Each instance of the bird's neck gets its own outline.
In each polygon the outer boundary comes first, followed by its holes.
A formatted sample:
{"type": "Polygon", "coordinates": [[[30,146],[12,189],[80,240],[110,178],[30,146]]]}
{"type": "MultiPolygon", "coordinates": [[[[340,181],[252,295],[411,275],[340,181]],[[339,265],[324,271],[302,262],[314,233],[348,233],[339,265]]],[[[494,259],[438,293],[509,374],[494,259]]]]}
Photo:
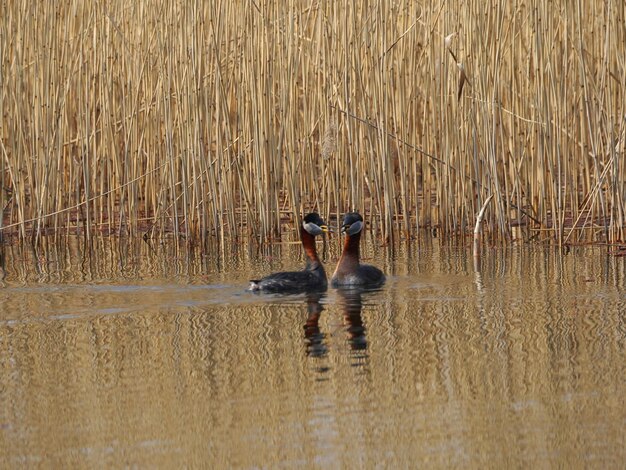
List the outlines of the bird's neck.
{"type": "Polygon", "coordinates": [[[315,242],[315,237],[307,232],[304,228],[301,228],[301,238],[303,247],[308,258],[307,266],[312,265],[314,266],[320,264],[316,249],[315,242]]]}
{"type": "Polygon", "coordinates": [[[361,234],[360,232],[354,235],[350,235],[346,236],[343,250],[342,255],[340,260],[340,264],[345,263],[350,264],[354,263],[358,264],[360,257],[360,240],[361,234]]]}

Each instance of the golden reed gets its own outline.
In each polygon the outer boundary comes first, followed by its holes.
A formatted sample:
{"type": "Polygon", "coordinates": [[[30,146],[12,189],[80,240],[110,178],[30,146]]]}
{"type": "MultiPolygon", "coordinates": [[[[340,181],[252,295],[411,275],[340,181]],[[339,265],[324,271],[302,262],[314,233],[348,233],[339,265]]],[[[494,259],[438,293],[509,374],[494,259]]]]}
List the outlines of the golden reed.
{"type": "Polygon", "coordinates": [[[279,236],[284,219],[315,209],[330,218],[354,208],[368,215],[380,237],[417,236],[419,228],[436,227],[444,233],[471,233],[477,214],[489,196],[494,196],[483,217],[490,234],[502,238],[547,239],[571,243],[585,234],[597,241],[623,241],[626,131],[626,5],[618,1],[482,1],[418,2],[209,1],[17,2],[2,0],[0,23],[0,136],[2,233],[34,238],[47,233],[103,231],[150,237],[173,233],[192,239],[254,236],[264,240],[279,236]]]}

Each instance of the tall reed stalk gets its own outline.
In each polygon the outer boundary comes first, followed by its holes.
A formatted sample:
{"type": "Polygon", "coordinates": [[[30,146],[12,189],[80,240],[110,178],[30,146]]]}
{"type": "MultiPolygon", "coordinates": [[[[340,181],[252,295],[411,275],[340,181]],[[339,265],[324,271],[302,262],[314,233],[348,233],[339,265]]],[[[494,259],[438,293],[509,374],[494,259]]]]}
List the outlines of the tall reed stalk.
{"type": "Polygon", "coordinates": [[[483,218],[492,234],[502,238],[549,239],[563,244],[587,240],[610,242],[624,240],[624,214],[626,110],[626,5],[619,1],[506,1],[396,2],[202,1],[18,2],[0,0],[0,172],[3,233],[27,238],[65,231],[96,232],[152,237],[174,234],[189,241],[251,236],[265,241],[279,237],[284,223],[314,208],[333,220],[349,209],[364,212],[382,238],[415,237],[428,226],[449,233],[471,233],[478,210],[493,196],[483,218]]]}

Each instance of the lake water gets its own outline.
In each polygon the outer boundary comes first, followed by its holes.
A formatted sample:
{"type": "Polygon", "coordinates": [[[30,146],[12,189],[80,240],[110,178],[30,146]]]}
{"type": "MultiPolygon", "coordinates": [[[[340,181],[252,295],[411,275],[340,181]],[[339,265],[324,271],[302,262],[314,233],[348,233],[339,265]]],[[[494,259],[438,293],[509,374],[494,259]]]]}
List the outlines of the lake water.
{"type": "MultiPolygon", "coordinates": [[[[98,239],[89,247],[74,239],[58,249],[5,247],[3,280],[0,295],[0,467],[279,468],[451,468],[545,468],[550,467],[621,468],[626,460],[626,259],[609,255],[605,248],[577,248],[567,252],[549,246],[485,248],[477,264],[469,247],[444,244],[435,240],[387,249],[365,242],[364,258],[388,272],[388,283],[373,293],[330,290],[322,295],[266,296],[246,292],[247,280],[277,270],[298,268],[304,263],[298,244],[275,245],[259,250],[249,246],[222,247],[208,253],[177,249],[170,243],[155,246],[98,239]]],[[[335,237],[323,250],[327,272],[332,273],[341,248],[335,237]]]]}

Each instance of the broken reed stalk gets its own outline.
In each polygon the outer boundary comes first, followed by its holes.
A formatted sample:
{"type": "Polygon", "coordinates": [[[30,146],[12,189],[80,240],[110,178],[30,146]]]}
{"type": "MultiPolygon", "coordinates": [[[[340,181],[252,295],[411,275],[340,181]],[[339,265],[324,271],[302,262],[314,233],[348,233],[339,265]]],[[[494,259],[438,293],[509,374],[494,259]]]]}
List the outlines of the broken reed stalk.
{"type": "Polygon", "coordinates": [[[153,2],[116,0],[109,2],[42,2],[30,5],[6,1],[0,19],[0,146],[3,217],[0,231],[25,238],[70,231],[159,236],[174,234],[190,239],[226,238],[242,235],[268,241],[278,236],[286,215],[293,220],[312,209],[330,218],[352,209],[364,211],[383,237],[392,239],[400,228],[407,237],[417,236],[419,228],[438,227],[445,233],[470,233],[480,201],[493,194],[493,210],[483,215],[502,240],[511,237],[513,223],[530,239],[538,228],[560,244],[584,238],[607,242],[625,239],[623,194],[626,172],[623,161],[626,106],[626,7],[619,2],[577,1],[573,9],[565,2],[445,2],[433,7],[406,0],[386,4],[285,2],[153,2]]]}
{"type": "Polygon", "coordinates": [[[479,256],[480,252],[480,237],[481,227],[486,210],[494,195],[489,195],[483,204],[477,216],[473,234],[474,240],[474,246],[473,250],[474,256],[479,256]]]}

